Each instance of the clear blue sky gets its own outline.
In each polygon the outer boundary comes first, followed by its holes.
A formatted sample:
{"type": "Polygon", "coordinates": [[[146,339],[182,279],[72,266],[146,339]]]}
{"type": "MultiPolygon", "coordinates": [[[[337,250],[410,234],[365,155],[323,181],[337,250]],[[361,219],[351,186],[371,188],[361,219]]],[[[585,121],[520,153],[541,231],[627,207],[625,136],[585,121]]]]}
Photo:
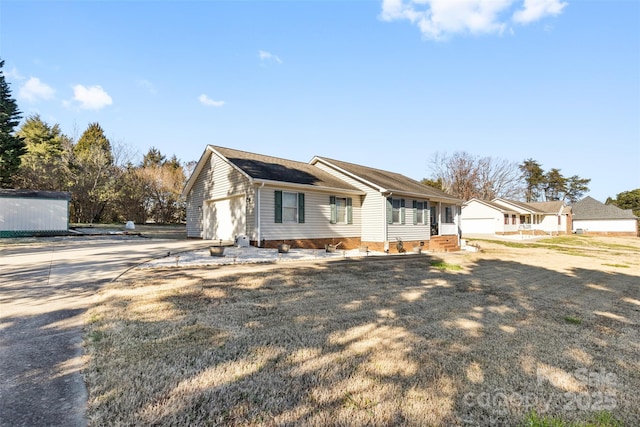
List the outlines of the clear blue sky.
{"type": "Polygon", "coordinates": [[[461,152],[518,162],[533,157],[546,170],[558,167],[565,176],[592,178],[590,196],[602,201],[620,192],[640,188],[640,1],[517,0],[269,1],[1,1],[0,6],[0,57],[6,62],[3,70],[24,117],[37,113],[49,124],[58,123],[66,135],[79,137],[89,123],[99,122],[112,142],[128,145],[140,157],[152,146],[185,162],[198,159],[208,143],[302,161],[320,155],[398,172],[417,179],[429,176],[428,162],[435,152],[461,152]]]}

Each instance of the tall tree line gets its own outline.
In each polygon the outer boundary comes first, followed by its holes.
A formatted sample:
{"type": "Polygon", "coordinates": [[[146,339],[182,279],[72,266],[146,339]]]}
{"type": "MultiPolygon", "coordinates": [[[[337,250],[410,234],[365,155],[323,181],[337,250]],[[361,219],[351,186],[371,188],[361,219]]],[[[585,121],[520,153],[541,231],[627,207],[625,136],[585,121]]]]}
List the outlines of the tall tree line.
{"type": "Polygon", "coordinates": [[[185,217],[184,205],[179,196],[186,180],[183,165],[174,155],[169,159],[153,146],[138,164],[134,164],[125,146],[111,143],[99,123],[91,123],[76,142],[61,132],[57,124],[52,126],[44,122],[37,114],[27,118],[15,135],[24,142],[24,150],[19,167],[13,176],[13,188],[20,188],[71,192],[70,217],[72,222],[84,223],[133,221],[141,224],[150,220],[160,223],[181,222],[185,217]]]}
{"type": "Polygon", "coordinates": [[[465,201],[474,198],[489,200],[499,197],[529,202],[562,200],[568,202],[574,202],[582,198],[585,193],[589,191],[588,185],[591,179],[585,179],[575,175],[566,178],[559,169],[553,168],[545,172],[540,164],[532,159],[525,160],[520,164],[497,158],[475,156],[465,152],[456,152],[450,155],[438,152],[433,155],[429,162],[429,168],[432,174],[431,178],[422,180],[422,182],[440,189],[465,201]]]}

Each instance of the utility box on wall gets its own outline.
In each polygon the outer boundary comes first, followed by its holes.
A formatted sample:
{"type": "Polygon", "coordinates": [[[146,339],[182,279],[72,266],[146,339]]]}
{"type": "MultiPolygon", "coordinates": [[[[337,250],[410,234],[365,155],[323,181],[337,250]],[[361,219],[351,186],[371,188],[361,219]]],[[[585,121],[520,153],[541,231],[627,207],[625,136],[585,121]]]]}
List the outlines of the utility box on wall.
{"type": "Polygon", "coordinates": [[[33,190],[18,190],[0,189],[0,237],[9,237],[66,234],[69,230],[69,202],[72,194],[65,192],[41,191],[33,190]]]}

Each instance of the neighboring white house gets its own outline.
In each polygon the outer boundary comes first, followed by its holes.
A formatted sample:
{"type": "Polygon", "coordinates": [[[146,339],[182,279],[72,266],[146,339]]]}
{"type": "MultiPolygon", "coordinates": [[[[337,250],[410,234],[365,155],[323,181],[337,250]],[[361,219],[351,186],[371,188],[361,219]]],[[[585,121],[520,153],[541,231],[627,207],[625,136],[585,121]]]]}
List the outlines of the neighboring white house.
{"type": "Polygon", "coordinates": [[[341,243],[340,248],[355,248],[365,245],[371,250],[396,250],[399,240],[405,245],[419,245],[432,250],[458,250],[460,200],[399,174],[316,156],[309,164],[221,147],[208,145],[183,191],[187,207],[187,236],[195,238],[230,241],[244,235],[254,246],[273,247],[281,243],[288,243],[295,247],[322,248],[327,244],[341,243]]]}
{"type": "Polygon", "coordinates": [[[565,234],[571,232],[571,208],[564,205],[563,201],[543,202],[531,202],[527,203],[500,198],[496,198],[491,201],[487,201],[474,198],[464,203],[462,207],[461,222],[462,235],[477,234],[512,234],[521,233],[534,234],[538,233],[549,234],[565,234]]]}
{"type": "Polygon", "coordinates": [[[0,189],[0,237],[8,237],[40,235],[68,233],[69,217],[69,207],[70,193],[45,191],[0,189]]]}
{"type": "Polygon", "coordinates": [[[599,234],[627,236],[638,236],[638,219],[631,210],[624,210],[612,205],[606,205],[590,197],[586,197],[572,205],[573,215],[573,232],[593,234],[599,234]]]}

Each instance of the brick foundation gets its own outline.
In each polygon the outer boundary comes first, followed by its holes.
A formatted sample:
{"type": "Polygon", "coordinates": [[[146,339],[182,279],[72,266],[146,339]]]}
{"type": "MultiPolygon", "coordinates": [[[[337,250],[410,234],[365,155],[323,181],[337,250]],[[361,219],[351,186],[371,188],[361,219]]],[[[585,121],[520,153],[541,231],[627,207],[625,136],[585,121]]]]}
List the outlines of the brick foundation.
{"type": "MultiPolygon", "coordinates": [[[[431,236],[431,240],[409,241],[403,241],[403,247],[407,253],[412,253],[414,247],[421,247],[422,251],[441,252],[448,252],[459,251],[460,249],[457,236],[453,235],[449,236],[431,236]]],[[[385,246],[384,242],[362,242],[362,246],[367,246],[368,250],[382,252],[385,250],[385,246]]],[[[388,247],[389,249],[389,253],[399,253],[398,251],[397,242],[389,242],[388,247]]]]}
{"type": "MultiPolygon", "coordinates": [[[[267,240],[263,241],[260,247],[275,249],[279,245],[284,243],[290,245],[292,249],[323,249],[328,245],[338,245],[337,250],[346,250],[359,249],[366,246],[369,251],[384,252],[385,248],[385,242],[370,242],[362,241],[360,237],[347,237],[345,238],[303,239],[271,240],[267,240]]],[[[421,247],[422,251],[441,252],[446,252],[459,251],[460,249],[457,236],[454,235],[450,236],[431,236],[431,240],[409,241],[403,241],[403,247],[406,253],[412,253],[415,247],[421,247]]],[[[395,254],[399,253],[397,242],[390,241],[388,244],[389,253],[395,254]]],[[[251,246],[258,246],[258,242],[250,241],[251,246]]]]}
{"type": "MultiPolygon", "coordinates": [[[[268,240],[263,240],[261,247],[275,249],[281,244],[289,244],[291,248],[306,249],[324,249],[326,245],[338,245],[337,250],[347,250],[356,249],[361,246],[361,241],[360,237],[344,237],[342,238],[307,239],[268,240]]],[[[256,241],[251,241],[251,245],[258,246],[256,241]]]]}

